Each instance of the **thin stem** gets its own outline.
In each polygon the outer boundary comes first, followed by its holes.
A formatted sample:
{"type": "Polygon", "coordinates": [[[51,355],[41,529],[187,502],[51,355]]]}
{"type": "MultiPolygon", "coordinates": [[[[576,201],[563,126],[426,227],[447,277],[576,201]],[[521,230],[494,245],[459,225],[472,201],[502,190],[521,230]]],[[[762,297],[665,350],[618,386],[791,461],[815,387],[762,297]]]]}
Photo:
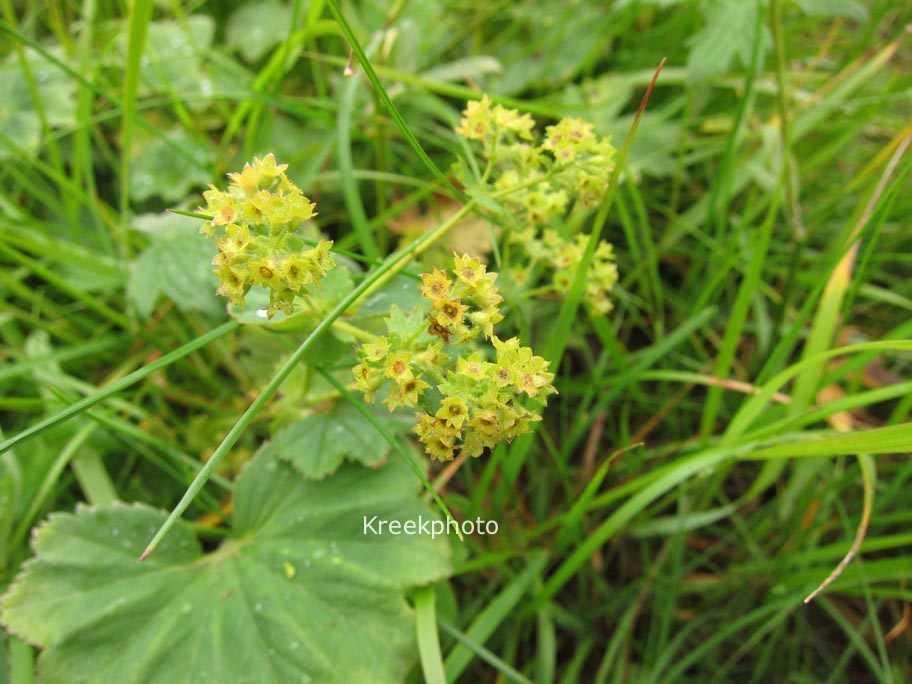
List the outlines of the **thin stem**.
{"type": "Polygon", "coordinates": [[[464,196],[432,161],[414,136],[390,98],[366,54],[353,32],[351,27],[345,18],[336,0],[326,0],[329,8],[339,27],[359,61],[366,75],[375,89],[376,93],[403,134],[421,161],[444,186],[453,197],[458,200],[464,200],[464,196]]]}
{"type": "Polygon", "coordinates": [[[775,51],[776,100],[778,113],[781,143],[781,161],[785,177],[786,215],[794,231],[793,242],[804,240],[805,231],[802,225],[800,206],[796,191],[796,186],[791,163],[791,142],[790,115],[788,109],[786,75],[787,62],[782,25],[782,9],[780,0],[771,0],[771,29],[775,51]]]}
{"type": "Polygon", "coordinates": [[[354,325],[341,320],[337,320],[333,323],[333,327],[341,331],[349,334],[356,338],[371,342],[375,341],[378,336],[354,325]]]}
{"type": "MultiPolygon", "coordinates": [[[[475,208],[477,201],[473,199],[466,204],[456,213],[434,231],[417,240],[404,249],[414,249],[416,256],[429,247],[438,238],[428,241],[427,238],[437,232],[442,235],[466,215],[475,208]]],[[[365,298],[371,294],[393,277],[406,265],[407,261],[402,261],[378,278],[364,294],[365,298]]]]}

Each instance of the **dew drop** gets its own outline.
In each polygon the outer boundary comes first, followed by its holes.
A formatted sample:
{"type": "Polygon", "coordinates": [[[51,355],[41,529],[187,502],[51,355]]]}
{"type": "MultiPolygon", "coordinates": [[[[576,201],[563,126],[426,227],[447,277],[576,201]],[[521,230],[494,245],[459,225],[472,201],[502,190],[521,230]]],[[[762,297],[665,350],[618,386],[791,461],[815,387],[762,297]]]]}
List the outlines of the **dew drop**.
{"type": "Polygon", "coordinates": [[[267,309],[258,309],[256,313],[257,317],[262,318],[266,318],[268,317],[268,313],[267,309]]]}
{"type": "Polygon", "coordinates": [[[262,603],[258,602],[257,602],[254,607],[254,612],[257,613],[261,612],[263,607],[262,603]]]}

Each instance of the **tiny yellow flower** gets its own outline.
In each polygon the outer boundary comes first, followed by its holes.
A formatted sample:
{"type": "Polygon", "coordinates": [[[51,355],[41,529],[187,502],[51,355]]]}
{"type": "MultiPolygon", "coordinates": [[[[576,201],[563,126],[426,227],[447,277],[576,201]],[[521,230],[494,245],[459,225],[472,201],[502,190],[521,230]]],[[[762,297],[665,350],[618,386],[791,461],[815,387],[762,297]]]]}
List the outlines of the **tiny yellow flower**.
{"type": "Polygon", "coordinates": [[[376,393],[382,383],[381,372],[362,363],[353,367],[352,371],[355,378],[355,387],[364,394],[365,401],[371,403],[374,401],[376,393]]]}
{"type": "Polygon", "coordinates": [[[463,305],[459,299],[438,299],[432,303],[433,309],[437,312],[436,317],[436,321],[442,326],[450,326],[460,324],[464,321],[464,315],[469,306],[463,305]]]}
{"type": "Polygon", "coordinates": [[[399,406],[413,407],[416,406],[422,392],[431,386],[419,377],[414,377],[410,371],[397,379],[397,386],[390,389],[390,391],[385,402],[391,412],[399,406]]]}
{"type": "Polygon", "coordinates": [[[410,364],[412,353],[408,351],[396,351],[388,354],[385,363],[385,371],[386,377],[399,382],[411,377],[410,364]]]}
{"type": "Polygon", "coordinates": [[[485,94],[480,101],[469,101],[463,114],[460,124],[456,129],[456,133],[468,139],[475,140],[483,140],[486,134],[491,127],[491,114],[490,116],[491,101],[485,94]]]}
{"type": "Polygon", "coordinates": [[[448,296],[449,288],[453,283],[446,276],[445,272],[435,267],[431,274],[422,274],[421,277],[423,284],[421,288],[423,296],[428,299],[434,300],[448,296]]]}
{"type": "Polygon", "coordinates": [[[455,428],[461,428],[467,417],[468,409],[463,401],[458,397],[445,397],[441,402],[440,407],[436,413],[436,417],[445,421],[446,425],[455,428]]]}
{"type": "Polygon", "coordinates": [[[459,280],[469,285],[474,285],[485,279],[486,271],[485,265],[481,263],[479,259],[471,257],[467,254],[460,256],[454,254],[454,272],[459,280]]]}
{"type": "Polygon", "coordinates": [[[362,345],[362,351],[366,359],[371,362],[378,363],[384,360],[390,349],[388,341],[386,337],[380,336],[375,341],[366,343],[362,345]]]}
{"type": "Polygon", "coordinates": [[[485,376],[485,366],[479,354],[475,353],[466,358],[461,357],[457,358],[457,371],[458,373],[474,380],[479,380],[485,376]]]}
{"type": "Polygon", "coordinates": [[[282,279],[280,271],[282,265],[275,256],[265,256],[249,262],[250,280],[251,284],[258,284],[273,288],[278,288],[282,286],[282,279]]]}
{"type": "Polygon", "coordinates": [[[230,193],[220,191],[211,184],[208,190],[203,193],[203,196],[206,201],[206,206],[198,209],[199,213],[205,213],[212,216],[212,219],[205,225],[201,232],[205,232],[208,236],[214,227],[231,223],[235,221],[238,215],[239,211],[234,198],[230,193]]]}

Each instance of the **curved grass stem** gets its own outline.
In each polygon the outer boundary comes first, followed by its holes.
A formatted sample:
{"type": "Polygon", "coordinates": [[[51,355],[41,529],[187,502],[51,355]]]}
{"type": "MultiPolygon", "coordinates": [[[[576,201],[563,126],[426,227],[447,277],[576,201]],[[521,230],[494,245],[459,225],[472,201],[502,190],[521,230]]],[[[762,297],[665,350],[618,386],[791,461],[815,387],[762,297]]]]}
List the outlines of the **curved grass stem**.
{"type": "Polygon", "coordinates": [[[230,321],[186,344],[96,392],[66,407],[60,411],[42,420],[16,435],[0,443],[0,453],[4,453],[18,444],[47,430],[91,408],[106,399],[157,371],[177,361],[214,340],[238,328],[240,324],[235,321],[230,321]]]}

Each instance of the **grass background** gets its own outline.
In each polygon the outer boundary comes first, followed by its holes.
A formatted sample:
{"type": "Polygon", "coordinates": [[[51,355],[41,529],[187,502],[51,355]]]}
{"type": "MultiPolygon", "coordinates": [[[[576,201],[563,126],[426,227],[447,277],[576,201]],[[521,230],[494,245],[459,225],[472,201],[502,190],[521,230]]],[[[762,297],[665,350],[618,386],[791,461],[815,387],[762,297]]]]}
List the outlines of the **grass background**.
{"type": "MultiPolygon", "coordinates": [[[[273,151],[320,208],[320,226],[343,248],[376,260],[395,248],[402,226],[436,220],[450,200],[382,101],[390,97],[414,139],[443,172],[464,148],[451,130],[466,99],[483,92],[546,121],[568,114],[586,117],[621,144],[659,60],[668,57],[635,140],[603,234],[615,244],[621,276],[611,316],[578,319],[555,339],[553,323],[560,303],[512,304],[519,329],[536,350],[562,350],[555,398],[538,433],[461,467],[445,484],[445,500],[460,517],[499,520],[499,535],[467,539],[450,584],[435,588],[444,672],[448,681],[621,682],[901,682],[910,680],[910,461],[912,266],[908,146],[912,137],[911,10],[891,1],[541,2],[347,3],[340,9],[384,86],[383,96],[363,78],[342,76],[350,52],[329,3],[45,3],[39,7],[3,0],[0,79],[1,425],[7,437],[205,334],[224,321],[208,266],[210,247],[196,238],[191,220],[163,214],[165,207],[195,208],[201,190],[254,155],[273,151]],[[807,606],[802,601],[847,553],[862,519],[870,521],[860,554],[827,591],[807,606]]],[[[4,519],[1,559],[6,584],[28,556],[27,531],[50,511],[120,498],[173,507],[198,468],[269,378],[284,347],[265,343],[254,331],[233,331],[111,398],[101,407],[16,446],[33,494],[24,515],[4,519]]],[[[225,484],[268,434],[283,400],[267,406],[218,471],[225,484]]],[[[7,661],[18,677],[30,670],[30,647],[10,637],[7,661]]],[[[190,510],[197,517],[220,508],[222,490],[208,486],[190,510]]]]}

